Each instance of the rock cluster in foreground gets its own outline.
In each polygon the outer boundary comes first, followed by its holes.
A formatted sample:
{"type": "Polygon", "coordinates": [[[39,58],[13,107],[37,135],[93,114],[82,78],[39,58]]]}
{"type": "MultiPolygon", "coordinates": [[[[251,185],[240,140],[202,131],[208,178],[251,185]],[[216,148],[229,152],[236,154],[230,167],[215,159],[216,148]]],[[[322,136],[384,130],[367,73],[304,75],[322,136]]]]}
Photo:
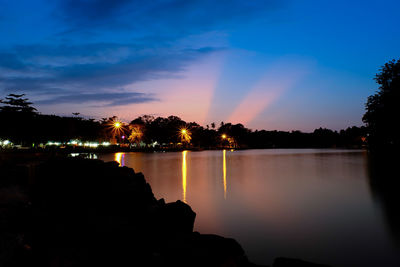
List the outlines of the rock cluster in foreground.
{"type": "MultiPolygon", "coordinates": [[[[193,232],[194,221],[196,215],[188,205],[180,201],[166,204],[163,199],[157,200],[154,196],[150,187],[141,173],[135,173],[133,169],[118,166],[116,162],[105,163],[98,160],[64,158],[48,160],[34,166],[2,166],[0,185],[0,226],[3,230],[0,234],[0,266],[169,266],[256,266],[248,261],[243,249],[235,240],[215,235],[206,235],[193,232]]],[[[299,266],[322,266],[291,259],[279,258],[274,261],[274,267],[299,266]]]]}

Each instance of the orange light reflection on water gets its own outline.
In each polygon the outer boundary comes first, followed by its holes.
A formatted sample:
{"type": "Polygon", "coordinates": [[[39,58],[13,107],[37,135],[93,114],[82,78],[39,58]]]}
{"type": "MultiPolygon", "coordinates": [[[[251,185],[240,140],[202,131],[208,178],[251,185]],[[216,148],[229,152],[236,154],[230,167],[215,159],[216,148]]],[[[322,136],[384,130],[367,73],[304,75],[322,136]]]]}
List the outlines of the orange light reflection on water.
{"type": "Polygon", "coordinates": [[[187,170],[186,159],[187,151],[183,151],[182,154],[182,180],[183,198],[183,202],[187,203],[186,199],[186,195],[187,177],[187,170]]]}
{"type": "Polygon", "coordinates": [[[226,199],[227,189],[226,172],[226,150],[223,150],[223,177],[224,193],[224,199],[226,199]]]}
{"type": "Polygon", "coordinates": [[[120,153],[115,153],[115,157],[114,160],[119,163],[120,166],[125,166],[125,153],[118,152],[120,153]]]}

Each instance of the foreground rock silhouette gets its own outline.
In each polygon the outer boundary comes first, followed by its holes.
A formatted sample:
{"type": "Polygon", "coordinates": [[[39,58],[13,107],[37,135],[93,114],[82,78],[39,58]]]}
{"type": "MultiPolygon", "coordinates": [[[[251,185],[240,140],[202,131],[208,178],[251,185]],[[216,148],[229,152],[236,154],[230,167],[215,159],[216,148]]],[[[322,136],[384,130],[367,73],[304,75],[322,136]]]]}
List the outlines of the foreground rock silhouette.
{"type": "MultiPolygon", "coordinates": [[[[185,266],[258,266],[249,262],[242,248],[235,240],[215,235],[205,235],[193,231],[194,222],[196,215],[188,205],[178,200],[173,203],[165,203],[164,199],[156,200],[150,186],[145,180],[143,175],[127,167],[119,167],[116,162],[105,163],[101,161],[73,158],[49,159],[38,164],[18,166],[4,165],[1,169],[0,225],[3,230],[0,237],[0,266],[185,266]]],[[[292,266],[319,266],[302,261],[281,258],[275,261],[273,266],[279,267],[292,266]]]]}

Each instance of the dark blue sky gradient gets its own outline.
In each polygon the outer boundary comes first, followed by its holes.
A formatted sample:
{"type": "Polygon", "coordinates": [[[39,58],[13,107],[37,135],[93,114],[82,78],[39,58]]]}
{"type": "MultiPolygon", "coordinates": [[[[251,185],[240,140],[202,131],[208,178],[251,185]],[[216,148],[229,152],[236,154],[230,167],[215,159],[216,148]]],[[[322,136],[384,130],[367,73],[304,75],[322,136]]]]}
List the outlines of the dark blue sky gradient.
{"type": "Polygon", "coordinates": [[[11,92],[25,92],[41,112],[68,115],[75,111],[96,118],[115,115],[127,120],[146,113],[167,116],[173,114],[189,121],[196,120],[203,124],[222,121],[242,122],[250,128],[310,131],[320,126],[337,129],[360,124],[366,98],[378,88],[372,79],[386,61],[399,57],[400,38],[399,1],[271,1],[254,0],[250,1],[170,0],[141,1],[69,0],[12,1],[0,0],[0,98],[11,92]]]}

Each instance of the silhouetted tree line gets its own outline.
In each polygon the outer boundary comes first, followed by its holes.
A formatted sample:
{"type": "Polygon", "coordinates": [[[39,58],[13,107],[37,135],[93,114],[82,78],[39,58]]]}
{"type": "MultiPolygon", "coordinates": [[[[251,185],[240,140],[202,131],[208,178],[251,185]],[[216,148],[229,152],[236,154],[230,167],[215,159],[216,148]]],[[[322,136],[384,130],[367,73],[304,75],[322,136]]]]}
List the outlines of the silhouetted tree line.
{"type": "Polygon", "coordinates": [[[118,132],[114,132],[113,124],[117,121],[117,117],[104,118],[99,121],[77,117],[78,113],[73,117],[64,117],[53,115],[46,115],[38,113],[31,103],[22,95],[11,94],[0,102],[4,105],[0,106],[0,118],[2,126],[0,132],[0,138],[10,140],[14,143],[29,146],[50,141],[67,142],[73,139],[78,139],[82,141],[108,141],[112,138],[116,138],[118,142],[130,143],[136,146],[154,145],[161,148],[175,147],[183,142],[180,131],[185,128],[190,137],[190,143],[183,144],[187,147],[210,149],[218,147],[243,148],[303,148],[360,147],[364,145],[365,127],[352,127],[338,132],[332,130],[320,128],[311,133],[296,131],[291,132],[258,130],[254,131],[245,127],[241,124],[221,123],[218,128],[214,123],[203,127],[194,122],[186,122],[177,116],[161,117],[154,117],[149,115],[141,116],[133,120],[128,124],[123,124],[118,132]]]}
{"type": "Polygon", "coordinates": [[[84,140],[94,140],[98,138],[101,131],[101,123],[91,119],[87,120],[79,117],[64,117],[53,115],[46,115],[37,113],[35,108],[32,107],[30,102],[23,95],[10,94],[5,99],[0,100],[3,105],[0,108],[0,119],[1,123],[0,134],[0,139],[6,139],[11,141],[16,144],[20,144],[25,146],[29,146],[40,143],[46,143],[48,140],[65,142],[77,138],[84,140]]]}
{"type": "Polygon", "coordinates": [[[333,147],[361,147],[364,145],[365,127],[350,127],[339,132],[327,129],[320,128],[311,133],[305,133],[298,131],[287,132],[285,131],[273,131],[259,130],[253,131],[245,127],[241,124],[223,123],[216,129],[208,127],[203,127],[194,122],[188,123],[175,116],[171,116],[166,118],[147,116],[137,117],[130,125],[139,125],[143,131],[143,142],[148,143],[157,142],[166,144],[175,143],[179,141],[177,130],[183,127],[187,128],[192,135],[192,146],[204,148],[225,147],[250,148],[303,148],[308,147],[312,148],[333,147]],[[224,134],[226,138],[221,138],[224,134]]]}
{"type": "Polygon", "coordinates": [[[367,99],[366,112],[362,119],[366,123],[366,127],[350,127],[339,132],[328,129],[319,128],[310,133],[305,133],[298,131],[253,131],[240,124],[222,123],[217,128],[215,122],[203,127],[194,122],[188,123],[175,116],[170,116],[166,118],[147,115],[136,118],[127,125],[123,125],[118,132],[112,131],[112,123],[116,122],[116,117],[104,118],[99,121],[78,117],[79,113],[73,113],[74,117],[65,117],[40,114],[23,95],[11,94],[0,101],[0,139],[7,139],[17,144],[28,145],[35,143],[44,143],[50,140],[64,142],[74,139],[85,141],[106,141],[112,138],[137,145],[150,144],[161,146],[173,146],[182,141],[182,137],[179,133],[179,129],[186,129],[190,135],[190,146],[202,148],[229,147],[242,148],[300,148],[309,147],[313,148],[332,147],[362,147],[367,143],[370,150],[397,150],[400,146],[400,135],[397,123],[400,116],[400,59],[388,61],[374,78],[379,85],[378,91],[367,99]]]}
{"type": "Polygon", "coordinates": [[[398,60],[392,60],[388,62],[381,68],[379,73],[375,77],[375,81],[379,84],[379,88],[375,95],[369,96],[366,105],[366,112],[363,117],[363,121],[367,124],[368,143],[371,150],[397,150],[400,146],[400,138],[399,127],[396,122],[399,122],[400,114],[400,59],[398,60]]]}

